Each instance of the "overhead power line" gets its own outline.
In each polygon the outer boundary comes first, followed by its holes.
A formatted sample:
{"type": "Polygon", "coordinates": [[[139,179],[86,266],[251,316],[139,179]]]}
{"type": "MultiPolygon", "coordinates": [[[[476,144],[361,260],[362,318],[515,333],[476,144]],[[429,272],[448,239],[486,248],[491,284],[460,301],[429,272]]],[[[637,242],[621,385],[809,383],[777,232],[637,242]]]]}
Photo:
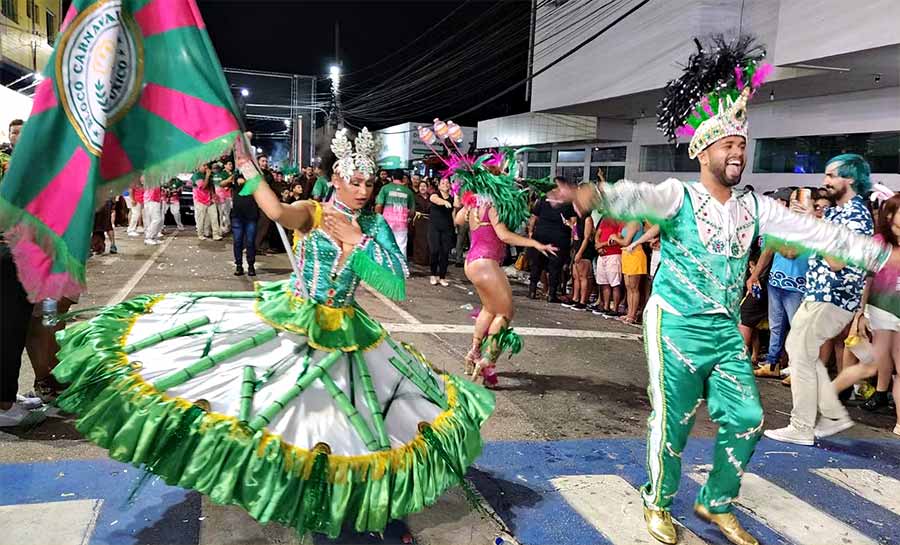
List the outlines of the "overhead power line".
{"type": "Polygon", "coordinates": [[[642,0],[628,11],[574,47],[530,76],[523,79],[491,97],[468,109],[455,115],[454,117],[460,117],[476,110],[505,95],[531,80],[544,73],[564,60],[583,48],[620,22],[652,0],[642,0]]]}
{"type": "MultiPolygon", "coordinates": [[[[530,9],[501,18],[496,4],[463,28],[378,85],[361,93],[347,92],[346,115],[368,123],[388,123],[443,112],[480,94],[493,92],[497,86],[527,71],[529,49],[522,48],[530,33],[530,9]],[[482,27],[489,29],[473,39],[468,40],[468,29],[482,27]]],[[[543,59],[560,50],[625,6],[630,0],[573,0],[538,18],[533,62],[539,65],[543,59]]],[[[548,8],[553,0],[540,0],[534,4],[536,10],[548,8]]],[[[532,80],[525,78],[519,85],[532,80]]]]}

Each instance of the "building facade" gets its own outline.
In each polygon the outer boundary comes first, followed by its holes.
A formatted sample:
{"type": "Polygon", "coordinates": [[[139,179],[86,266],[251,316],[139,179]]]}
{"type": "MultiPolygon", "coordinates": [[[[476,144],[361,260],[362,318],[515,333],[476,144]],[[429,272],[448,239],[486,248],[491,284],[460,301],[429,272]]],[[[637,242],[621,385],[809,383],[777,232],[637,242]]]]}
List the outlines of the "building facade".
{"type": "Polygon", "coordinates": [[[849,6],[841,0],[679,0],[643,3],[636,0],[619,1],[601,13],[586,12],[592,5],[603,6],[606,2],[581,3],[564,1],[541,3],[536,15],[533,61],[532,116],[539,113],[571,126],[573,119],[596,118],[596,131],[591,138],[561,139],[546,143],[533,135],[522,140],[522,134],[563,132],[522,128],[511,132],[501,119],[479,123],[479,143],[516,141],[515,145],[537,145],[539,149],[527,155],[526,166],[528,177],[554,172],[575,179],[597,179],[596,168],[604,168],[607,178],[659,181],[672,176],[689,180],[700,172],[697,163],[688,159],[686,145],[672,146],[656,129],[655,108],[666,82],[680,74],[680,66],[696,48],[691,38],[715,33],[734,35],[739,31],[754,34],[766,48],[766,60],[776,67],[772,78],[750,105],[750,136],[744,182],[762,190],[793,186],[819,185],[827,158],[842,152],[857,152],[867,157],[873,168],[873,179],[900,191],[900,35],[895,28],[900,16],[900,2],[893,0],[869,0],[849,6]],[[540,72],[562,54],[609,25],[608,29],[563,61],[540,72]]]}
{"type": "MultiPolygon", "coordinates": [[[[418,126],[431,126],[431,123],[419,123],[407,122],[374,131],[374,135],[381,140],[381,147],[377,154],[377,163],[379,168],[390,170],[414,170],[420,174],[427,174],[432,175],[435,173],[428,172],[424,163],[425,158],[433,154],[431,149],[418,138],[418,126]]],[[[461,127],[463,134],[463,142],[456,144],[464,152],[469,150],[476,138],[476,129],[472,127],[461,127]]],[[[442,151],[440,144],[436,144],[438,151],[442,151]]]]}
{"type": "Polygon", "coordinates": [[[63,17],[61,0],[0,0],[0,84],[7,85],[30,73],[43,71],[52,51],[63,17]]]}

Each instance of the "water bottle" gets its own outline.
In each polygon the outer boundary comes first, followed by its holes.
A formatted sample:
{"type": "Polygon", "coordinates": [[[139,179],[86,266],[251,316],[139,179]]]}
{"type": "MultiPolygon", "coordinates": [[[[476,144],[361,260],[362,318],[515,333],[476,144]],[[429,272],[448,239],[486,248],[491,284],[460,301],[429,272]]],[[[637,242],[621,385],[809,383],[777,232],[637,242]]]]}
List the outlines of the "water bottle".
{"type": "Polygon", "coordinates": [[[51,327],[57,324],[57,313],[58,305],[57,300],[50,298],[42,300],[42,325],[46,327],[51,327]]]}
{"type": "Polygon", "coordinates": [[[752,286],[752,293],[753,297],[757,299],[761,299],[762,295],[762,293],[761,286],[757,283],[752,286]]]}

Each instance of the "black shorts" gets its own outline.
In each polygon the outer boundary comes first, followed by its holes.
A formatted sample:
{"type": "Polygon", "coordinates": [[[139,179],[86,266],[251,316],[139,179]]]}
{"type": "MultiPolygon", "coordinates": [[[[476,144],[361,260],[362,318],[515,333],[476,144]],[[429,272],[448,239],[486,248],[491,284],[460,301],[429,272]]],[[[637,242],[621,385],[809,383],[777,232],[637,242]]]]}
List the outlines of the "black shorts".
{"type": "Polygon", "coordinates": [[[761,323],[768,318],[768,302],[765,288],[758,299],[751,294],[748,294],[741,305],[740,309],[741,317],[741,325],[752,328],[756,328],[761,323]]]}
{"type": "MultiPolygon", "coordinates": [[[[591,245],[587,246],[582,254],[582,259],[587,260],[592,262],[596,259],[598,255],[596,249],[591,245]]],[[[573,250],[573,259],[577,252],[577,248],[573,250]]]]}

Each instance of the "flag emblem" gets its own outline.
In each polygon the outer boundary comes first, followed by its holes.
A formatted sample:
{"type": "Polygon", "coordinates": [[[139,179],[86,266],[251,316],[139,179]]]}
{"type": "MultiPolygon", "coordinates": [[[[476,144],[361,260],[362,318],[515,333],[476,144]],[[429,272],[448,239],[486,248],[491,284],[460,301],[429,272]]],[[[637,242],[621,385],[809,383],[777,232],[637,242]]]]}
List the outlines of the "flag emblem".
{"type": "Polygon", "coordinates": [[[57,46],[56,68],[58,91],[65,113],[88,151],[94,155],[101,155],[106,129],[127,113],[138,98],[143,72],[143,47],[141,35],[134,20],[127,11],[122,11],[122,0],[111,0],[93,4],[78,15],[65,31],[57,46]]]}

